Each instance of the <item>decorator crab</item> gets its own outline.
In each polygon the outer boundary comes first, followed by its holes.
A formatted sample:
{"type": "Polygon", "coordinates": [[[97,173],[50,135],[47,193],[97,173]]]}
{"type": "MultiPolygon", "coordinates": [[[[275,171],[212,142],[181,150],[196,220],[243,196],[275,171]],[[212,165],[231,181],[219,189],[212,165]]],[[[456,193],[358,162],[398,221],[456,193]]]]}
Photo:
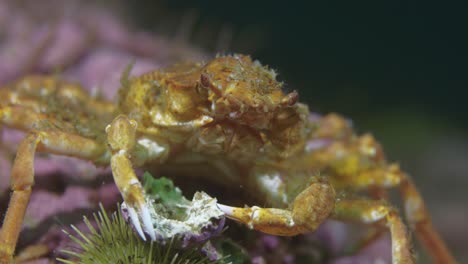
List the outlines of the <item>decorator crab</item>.
{"type": "Polygon", "coordinates": [[[132,223],[142,239],[157,239],[145,194],[133,168],[150,163],[159,166],[190,166],[197,163],[203,163],[218,169],[219,175],[209,177],[225,182],[241,184],[269,207],[234,207],[217,203],[218,208],[228,217],[259,231],[280,236],[292,236],[314,231],[327,218],[373,225],[374,237],[386,230],[391,233],[393,263],[414,263],[412,248],[407,229],[396,209],[385,201],[387,189],[396,188],[400,190],[408,223],[436,263],[455,263],[454,259],[433,227],[422,198],[407,174],[400,170],[398,164],[387,162],[381,147],[370,134],[355,135],[349,121],[336,114],[321,116],[310,114],[307,106],[298,102],[298,93],[284,94],[274,72],[247,56],[236,55],[218,57],[206,63],[186,63],[162,69],[131,79],[124,73],[117,105],[96,99],[88,94],[77,84],[46,76],[29,76],[0,89],[0,124],[27,132],[17,151],[11,174],[12,194],[0,234],[0,263],[11,262],[34,181],[34,158],[36,151],[70,156],[94,162],[98,166],[111,166],[115,182],[123,197],[132,223]]]}

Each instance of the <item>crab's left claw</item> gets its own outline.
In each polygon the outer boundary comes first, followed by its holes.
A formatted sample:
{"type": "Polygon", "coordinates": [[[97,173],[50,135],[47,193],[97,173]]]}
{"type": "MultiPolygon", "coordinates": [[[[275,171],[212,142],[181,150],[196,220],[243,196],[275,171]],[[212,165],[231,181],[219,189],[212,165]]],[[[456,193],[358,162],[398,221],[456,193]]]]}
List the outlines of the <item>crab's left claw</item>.
{"type": "Polygon", "coordinates": [[[119,190],[122,195],[132,223],[139,235],[146,241],[145,231],[153,241],[156,239],[155,232],[152,223],[148,205],[145,199],[145,194],[143,189],[134,172],[130,158],[131,153],[136,143],[135,138],[137,123],[126,116],[120,115],[113,120],[106,128],[107,137],[111,155],[111,166],[114,179],[119,190]]]}

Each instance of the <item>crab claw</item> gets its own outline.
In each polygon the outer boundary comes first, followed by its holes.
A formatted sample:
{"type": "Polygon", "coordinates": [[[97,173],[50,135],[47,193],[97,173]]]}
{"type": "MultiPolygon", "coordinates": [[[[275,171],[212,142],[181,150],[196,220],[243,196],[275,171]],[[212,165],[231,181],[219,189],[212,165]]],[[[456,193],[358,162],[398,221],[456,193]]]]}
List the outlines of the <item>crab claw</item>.
{"type": "Polygon", "coordinates": [[[131,221],[139,235],[146,241],[145,232],[149,235],[152,240],[156,239],[155,232],[152,223],[151,218],[146,200],[144,191],[132,167],[131,154],[136,144],[136,134],[137,122],[124,115],[120,115],[113,120],[106,128],[108,144],[111,154],[110,162],[113,174],[114,180],[125,202],[131,221]]]}
{"type": "Polygon", "coordinates": [[[295,222],[291,211],[274,208],[263,208],[256,206],[243,208],[233,207],[217,203],[219,209],[225,213],[226,217],[247,225],[250,229],[254,229],[271,235],[290,236],[296,235],[307,231],[302,225],[301,223],[297,224],[295,222]]]}
{"type": "Polygon", "coordinates": [[[126,210],[128,213],[128,215],[131,225],[133,225],[136,231],[143,240],[146,241],[145,232],[149,236],[152,241],[156,241],[156,236],[147,204],[145,203],[135,206],[130,206],[125,201],[122,205],[122,209],[126,210]]]}

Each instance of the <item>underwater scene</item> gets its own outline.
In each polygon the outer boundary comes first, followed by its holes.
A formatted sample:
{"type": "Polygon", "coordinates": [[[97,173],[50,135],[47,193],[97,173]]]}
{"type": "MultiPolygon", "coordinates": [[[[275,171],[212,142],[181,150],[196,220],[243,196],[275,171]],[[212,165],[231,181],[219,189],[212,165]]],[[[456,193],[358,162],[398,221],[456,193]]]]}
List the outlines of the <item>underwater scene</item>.
{"type": "Polygon", "coordinates": [[[161,1],[0,0],[0,212],[2,217],[0,235],[0,263],[169,263],[274,263],[382,264],[387,263],[462,263],[468,261],[467,197],[464,186],[468,186],[468,110],[463,92],[468,80],[462,69],[467,57],[463,7],[389,2],[376,3],[311,3],[274,1],[270,2],[161,1]]]}

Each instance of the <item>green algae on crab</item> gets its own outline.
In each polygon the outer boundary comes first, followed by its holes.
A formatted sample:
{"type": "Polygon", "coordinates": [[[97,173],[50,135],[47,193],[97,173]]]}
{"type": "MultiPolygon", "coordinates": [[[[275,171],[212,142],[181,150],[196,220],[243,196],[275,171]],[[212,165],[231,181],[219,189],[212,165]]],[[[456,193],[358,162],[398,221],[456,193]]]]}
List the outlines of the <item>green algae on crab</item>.
{"type": "Polygon", "coordinates": [[[170,179],[163,177],[156,179],[148,172],[144,172],[143,176],[144,188],[147,195],[148,195],[157,202],[154,206],[159,208],[157,210],[163,211],[168,218],[182,220],[185,216],[185,208],[190,205],[190,201],[189,201],[182,195],[182,191],[177,187],[175,187],[173,183],[170,179]]]}

